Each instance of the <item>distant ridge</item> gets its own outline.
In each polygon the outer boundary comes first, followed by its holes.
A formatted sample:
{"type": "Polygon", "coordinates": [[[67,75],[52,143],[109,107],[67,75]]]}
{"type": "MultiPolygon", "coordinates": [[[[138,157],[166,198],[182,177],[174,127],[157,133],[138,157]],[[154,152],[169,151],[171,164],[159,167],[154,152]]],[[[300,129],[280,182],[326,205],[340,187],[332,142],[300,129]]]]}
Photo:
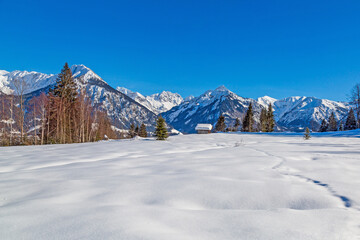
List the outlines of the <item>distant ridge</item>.
{"type": "MultiPolygon", "coordinates": [[[[183,132],[193,133],[197,123],[209,123],[214,124],[221,113],[225,116],[227,125],[231,126],[237,118],[242,119],[251,101],[255,114],[255,121],[258,122],[261,108],[267,107],[270,102],[273,106],[277,131],[302,131],[306,127],[317,130],[322,119],[328,119],[333,111],[338,121],[344,121],[350,107],[349,103],[332,101],[331,100],[300,96],[277,99],[267,96],[256,99],[244,98],[234,93],[222,85],[214,90],[209,90],[197,97],[190,96],[184,99],[179,94],[166,91],[147,96],[141,94],[122,87],[115,89],[109,85],[98,75],[84,64],[70,66],[79,90],[83,89],[90,97],[94,106],[104,109],[114,122],[116,127],[122,129],[128,129],[131,123],[138,124],[144,123],[152,130],[157,116],[160,112],[170,125],[183,132]]],[[[14,79],[24,80],[28,86],[25,93],[30,96],[38,94],[42,91],[46,91],[56,82],[57,74],[45,74],[32,71],[18,71],[8,72],[0,69],[0,94],[15,94],[14,79]]]]}

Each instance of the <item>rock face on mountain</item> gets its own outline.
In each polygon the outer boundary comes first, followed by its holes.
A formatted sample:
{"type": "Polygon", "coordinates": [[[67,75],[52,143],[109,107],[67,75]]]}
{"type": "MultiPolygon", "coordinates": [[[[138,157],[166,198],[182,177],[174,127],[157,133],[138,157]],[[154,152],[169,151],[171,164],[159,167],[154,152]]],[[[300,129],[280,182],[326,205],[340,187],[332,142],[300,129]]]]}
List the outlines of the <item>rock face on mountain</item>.
{"type": "Polygon", "coordinates": [[[134,100],[146,107],[153,112],[157,114],[164,112],[169,110],[175,106],[177,106],[183,102],[183,98],[177,93],[173,93],[168,91],[164,91],[160,93],[153,94],[148,96],[145,96],[137,92],[134,92],[130,90],[123,87],[118,87],[117,90],[125,94],[134,100]]]}
{"type": "MultiPolygon", "coordinates": [[[[71,68],[75,81],[77,84],[79,91],[85,91],[86,93],[91,99],[94,106],[104,109],[108,115],[114,122],[114,126],[120,129],[128,129],[131,123],[139,125],[143,122],[151,132],[154,128],[156,120],[156,114],[124,94],[111,87],[100,77],[84,65],[73,65],[71,68]]],[[[56,83],[57,75],[50,75],[34,72],[18,71],[10,72],[2,71],[0,74],[0,91],[6,94],[16,94],[16,89],[14,85],[15,81],[24,81],[26,84],[26,94],[30,97],[38,94],[43,91],[46,91],[56,83]]]]}
{"type": "Polygon", "coordinates": [[[222,86],[216,89],[208,91],[196,98],[184,102],[178,106],[173,108],[167,112],[163,113],[166,121],[179,130],[187,133],[191,133],[195,132],[195,127],[197,123],[209,123],[214,125],[221,113],[224,115],[228,126],[232,126],[236,118],[242,120],[251,101],[254,112],[255,123],[259,123],[259,117],[261,108],[267,107],[270,102],[273,106],[277,131],[302,131],[307,126],[316,131],[319,127],[322,119],[328,119],[331,113],[334,112],[336,118],[340,123],[346,116],[349,109],[349,103],[337,102],[323,99],[319,99],[312,97],[291,97],[279,100],[266,96],[256,100],[248,98],[243,98],[222,86]]]}

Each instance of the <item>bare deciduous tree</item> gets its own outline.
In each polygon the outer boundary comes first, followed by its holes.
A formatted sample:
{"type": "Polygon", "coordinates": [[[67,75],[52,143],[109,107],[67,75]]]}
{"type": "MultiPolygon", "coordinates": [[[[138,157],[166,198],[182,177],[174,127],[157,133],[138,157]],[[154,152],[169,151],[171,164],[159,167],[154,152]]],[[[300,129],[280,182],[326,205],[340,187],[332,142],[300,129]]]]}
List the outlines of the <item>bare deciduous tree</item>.
{"type": "Polygon", "coordinates": [[[24,79],[20,79],[16,78],[13,81],[15,91],[14,93],[18,99],[19,105],[19,111],[18,122],[20,130],[20,142],[23,143],[24,139],[24,128],[25,116],[24,95],[27,89],[28,89],[28,85],[24,79]]]}

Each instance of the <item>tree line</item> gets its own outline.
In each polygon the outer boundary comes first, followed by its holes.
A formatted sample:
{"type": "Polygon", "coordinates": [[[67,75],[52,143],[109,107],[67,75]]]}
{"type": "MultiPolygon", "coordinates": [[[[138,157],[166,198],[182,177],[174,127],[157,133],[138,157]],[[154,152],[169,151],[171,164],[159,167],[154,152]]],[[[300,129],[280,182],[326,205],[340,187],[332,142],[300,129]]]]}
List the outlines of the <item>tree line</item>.
{"type": "Polygon", "coordinates": [[[358,125],[354,112],[355,111],[351,108],[346,118],[345,124],[342,122],[338,123],[338,121],[336,120],[334,112],[332,112],[330,116],[327,120],[325,119],[322,120],[318,131],[321,132],[334,131],[338,131],[351,130],[356,129],[358,125]]]}
{"type": "MultiPolygon", "coordinates": [[[[251,103],[250,103],[242,122],[242,126],[241,131],[246,132],[259,132],[257,131],[266,132],[274,132],[275,123],[272,105],[271,102],[268,106],[268,108],[262,108],[260,114],[260,124],[255,124],[253,108],[251,103]]],[[[236,118],[233,126],[227,127],[225,121],[225,116],[221,114],[218,119],[214,131],[219,132],[239,131],[240,123],[240,119],[236,118]]]]}

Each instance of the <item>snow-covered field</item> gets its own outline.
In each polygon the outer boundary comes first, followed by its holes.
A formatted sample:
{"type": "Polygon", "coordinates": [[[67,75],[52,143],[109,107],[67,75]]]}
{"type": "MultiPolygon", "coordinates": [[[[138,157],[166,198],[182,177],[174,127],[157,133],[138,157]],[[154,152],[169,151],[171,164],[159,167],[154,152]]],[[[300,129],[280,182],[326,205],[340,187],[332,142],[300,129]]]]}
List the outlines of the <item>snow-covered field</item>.
{"type": "Polygon", "coordinates": [[[220,240],[241,239],[327,239],[359,239],[360,233],[360,137],[315,137],[305,142],[300,135],[220,134],[205,135],[187,135],[171,137],[164,142],[147,139],[123,140],[97,143],[0,148],[0,239],[173,239],[220,240]]]}

